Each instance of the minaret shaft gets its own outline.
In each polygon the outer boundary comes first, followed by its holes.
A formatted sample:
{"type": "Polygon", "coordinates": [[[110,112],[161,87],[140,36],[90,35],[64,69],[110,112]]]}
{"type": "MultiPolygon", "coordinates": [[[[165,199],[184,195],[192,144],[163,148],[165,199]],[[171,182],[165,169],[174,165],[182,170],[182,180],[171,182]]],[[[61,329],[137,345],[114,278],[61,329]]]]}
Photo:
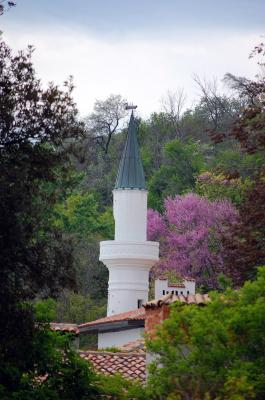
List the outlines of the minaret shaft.
{"type": "Polygon", "coordinates": [[[108,306],[107,316],[137,309],[143,303],[148,300],[149,280],[149,273],[150,269],[158,259],[159,245],[157,242],[150,242],[146,240],[147,224],[147,192],[145,188],[145,182],[136,133],[136,125],[132,113],[130,121],[127,138],[118,173],[116,184],[113,193],[113,208],[115,223],[115,240],[111,241],[104,241],[100,243],[100,259],[107,267],[109,271],[108,306]]]}
{"type": "Polygon", "coordinates": [[[115,240],[146,241],[147,231],[147,191],[145,190],[133,189],[135,190],[127,189],[115,189],[113,192],[113,211],[115,223],[115,240]]]}

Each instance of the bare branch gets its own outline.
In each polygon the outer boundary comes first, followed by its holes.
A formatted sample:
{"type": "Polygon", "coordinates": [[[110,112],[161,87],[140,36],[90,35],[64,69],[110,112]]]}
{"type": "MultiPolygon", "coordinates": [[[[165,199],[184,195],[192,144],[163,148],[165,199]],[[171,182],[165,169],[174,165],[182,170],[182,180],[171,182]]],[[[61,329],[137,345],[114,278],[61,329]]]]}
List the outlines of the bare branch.
{"type": "Polygon", "coordinates": [[[186,99],[186,96],[183,88],[180,88],[175,91],[172,91],[168,90],[165,97],[162,98],[162,104],[163,110],[169,117],[176,133],[176,137],[180,138],[184,135],[181,129],[180,123],[183,110],[186,99]]]}

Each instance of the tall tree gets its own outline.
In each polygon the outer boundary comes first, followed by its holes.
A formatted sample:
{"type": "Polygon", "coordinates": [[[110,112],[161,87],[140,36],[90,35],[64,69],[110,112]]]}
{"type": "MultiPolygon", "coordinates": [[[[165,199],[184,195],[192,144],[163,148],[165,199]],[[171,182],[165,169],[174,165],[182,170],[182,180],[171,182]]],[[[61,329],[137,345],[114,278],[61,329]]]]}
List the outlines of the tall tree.
{"type": "Polygon", "coordinates": [[[66,156],[63,142],[77,136],[82,132],[83,127],[77,118],[77,110],[72,98],[73,86],[71,80],[66,82],[63,90],[51,83],[47,89],[42,89],[41,83],[36,77],[31,59],[33,48],[13,55],[11,49],[2,41],[0,47],[0,219],[0,296],[2,300],[0,307],[0,319],[2,328],[0,335],[0,383],[11,389],[22,383],[24,374],[34,370],[37,355],[34,338],[38,333],[39,325],[35,323],[33,309],[28,300],[39,294],[56,294],[59,287],[67,285],[73,286],[74,280],[71,243],[65,240],[61,231],[52,226],[50,216],[52,207],[57,197],[51,186],[58,176],[66,171],[66,156]]]}
{"type": "Polygon", "coordinates": [[[126,112],[125,108],[126,100],[121,97],[121,95],[111,95],[105,100],[96,100],[93,113],[87,118],[87,126],[88,130],[93,136],[93,137],[101,147],[106,155],[107,154],[112,137],[118,130],[120,126],[122,120],[125,116],[126,112]]]}
{"type": "MultiPolygon", "coordinates": [[[[255,276],[257,266],[265,263],[265,243],[264,239],[265,213],[264,203],[265,187],[265,80],[265,76],[262,74],[252,81],[241,78],[237,78],[231,75],[227,77],[233,87],[239,91],[241,96],[248,100],[245,108],[235,121],[229,133],[230,136],[237,140],[244,151],[249,154],[262,155],[261,160],[262,161],[250,187],[246,195],[246,199],[239,209],[240,217],[240,222],[235,228],[233,234],[233,240],[225,243],[230,252],[227,262],[230,272],[237,284],[241,284],[244,280],[255,276]]],[[[265,45],[261,44],[254,49],[252,56],[259,54],[264,60],[265,52],[265,45]]],[[[224,140],[224,138],[215,137],[216,140],[224,140]]],[[[260,62],[261,66],[264,66],[264,62],[260,62]]]]}
{"type": "MultiPolygon", "coordinates": [[[[265,105],[265,98],[264,94],[265,90],[265,75],[261,74],[257,75],[255,80],[250,80],[244,77],[238,77],[232,74],[228,73],[224,76],[224,80],[234,91],[242,101],[242,106],[235,115],[234,121],[230,128],[225,132],[221,132],[216,129],[211,130],[213,140],[217,143],[222,141],[227,137],[231,137],[237,140],[245,151],[249,153],[253,153],[259,150],[264,150],[265,146],[265,136],[264,129],[265,119],[264,115],[265,105]]],[[[250,56],[251,58],[259,54],[264,60],[265,54],[265,46],[262,42],[260,45],[256,46],[250,56]]],[[[258,63],[260,67],[264,68],[265,63],[263,61],[258,63]]]]}
{"type": "Polygon", "coordinates": [[[210,136],[216,138],[216,142],[226,136],[237,116],[243,108],[245,104],[244,100],[241,97],[234,94],[233,96],[221,93],[218,88],[217,81],[215,80],[211,81],[203,80],[199,76],[195,75],[194,79],[201,91],[202,95],[200,102],[200,106],[208,122],[207,131],[210,136]]]}

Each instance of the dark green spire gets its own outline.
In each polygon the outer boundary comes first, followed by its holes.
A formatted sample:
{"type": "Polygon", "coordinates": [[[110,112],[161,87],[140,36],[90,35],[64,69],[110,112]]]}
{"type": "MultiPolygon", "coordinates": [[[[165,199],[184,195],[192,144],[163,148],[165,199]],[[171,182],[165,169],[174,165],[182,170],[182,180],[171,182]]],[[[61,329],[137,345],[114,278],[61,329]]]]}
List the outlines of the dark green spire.
{"type": "Polygon", "coordinates": [[[140,156],[139,148],[137,138],[137,129],[136,122],[134,118],[133,111],[130,118],[130,119],[125,147],[123,153],[120,163],[117,177],[115,187],[115,189],[129,189],[127,188],[136,189],[146,189],[144,173],[142,164],[140,156]]]}

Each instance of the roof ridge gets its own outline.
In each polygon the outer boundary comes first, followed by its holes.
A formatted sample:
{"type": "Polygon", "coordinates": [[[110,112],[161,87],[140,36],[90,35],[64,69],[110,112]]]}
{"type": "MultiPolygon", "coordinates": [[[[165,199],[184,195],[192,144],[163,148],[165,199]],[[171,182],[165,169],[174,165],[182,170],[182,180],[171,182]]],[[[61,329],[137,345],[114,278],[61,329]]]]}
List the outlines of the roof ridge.
{"type": "Polygon", "coordinates": [[[205,304],[211,300],[208,294],[209,293],[203,294],[197,293],[193,294],[189,294],[185,295],[181,294],[175,295],[177,294],[168,293],[170,294],[165,295],[159,299],[155,299],[144,304],[144,307],[148,309],[149,308],[156,308],[160,307],[165,304],[170,304],[175,302],[178,301],[184,304],[205,304]]]}
{"type": "Polygon", "coordinates": [[[136,356],[145,357],[145,353],[131,352],[122,352],[116,351],[118,352],[105,351],[101,351],[89,350],[87,351],[79,350],[79,354],[83,354],[86,355],[90,354],[97,355],[109,355],[125,357],[132,357],[136,356]]]}
{"type": "Polygon", "coordinates": [[[144,316],[145,311],[144,306],[140,308],[135,310],[127,311],[122,313],[111,315],[104,317],[78,325],[78,328],[80,328],[97,324],[103,324],[110,321],[117,322],[122,320],[139,319],[143,316],[144,316]]]}

